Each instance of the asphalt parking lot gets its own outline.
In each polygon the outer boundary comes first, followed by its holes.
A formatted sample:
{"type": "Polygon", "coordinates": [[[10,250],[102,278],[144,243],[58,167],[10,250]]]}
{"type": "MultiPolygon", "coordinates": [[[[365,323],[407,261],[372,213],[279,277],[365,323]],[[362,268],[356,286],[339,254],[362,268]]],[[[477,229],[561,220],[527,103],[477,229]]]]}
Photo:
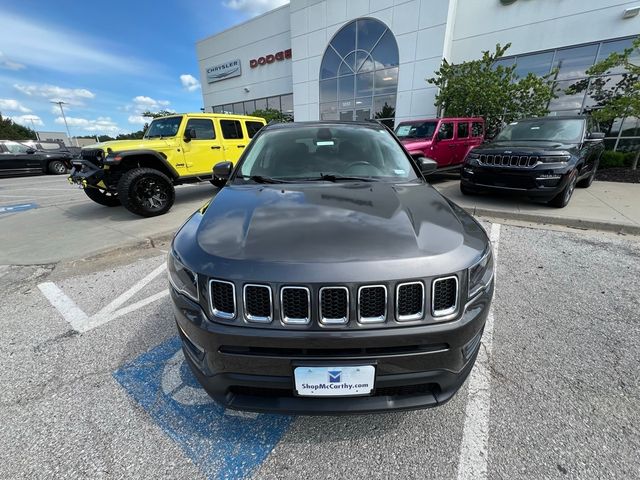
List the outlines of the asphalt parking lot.
{"type": "MultiPolygon", "coordinates": [[[[182,361],[168,297],[164,261],[168,245],[159,241],[153,248],[124,250],[106,255],[51,264],[0,267],[0,316],[3,320],[0,408],[0,478],[399,478],[519,479],[542,478],[638,478],[640,442],[640,337],[639,316],[640,238],[609,233],[540,229],[482,221],[498,248],[497,283],[491,330],[486,331],[479,360],[469,380],[449,404],[432,410],[349,417],[295,417],[227,412],[205,396],[182,361]]],[[[67,193],[59,201],[80,202],[67,193]]]]}

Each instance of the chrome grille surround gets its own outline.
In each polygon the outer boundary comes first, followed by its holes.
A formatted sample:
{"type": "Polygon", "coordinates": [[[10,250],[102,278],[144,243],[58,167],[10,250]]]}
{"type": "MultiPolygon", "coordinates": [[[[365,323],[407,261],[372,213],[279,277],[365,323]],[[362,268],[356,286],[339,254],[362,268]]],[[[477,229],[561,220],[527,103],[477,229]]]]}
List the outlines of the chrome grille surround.
{"type": "Polygon", "coordinates": [[[348,323],[349,317],[349,310],[350,306],[349,297],[349,288],[342,286],[329,286],[320,288],[319,293],[319,309],[320,323],[327,325],[342,325],[348,323]],[[326,291],[331,291],[334,290],[341,290],[345,291],[346,299],[345,316],[341,317],[325,317],[323,310],[323,293],[326,291]]]}
{"type": "Polygon", "coordinates": [[[251,322],[260,323],[270,323],[273,319],[273,300],[271,287],[269,285],[255,284],[245,284],[243,288],[243,297],[244,315],[246,319],[251,322]],[[252,287],[265,289],[268,290],[269,302],[269,316],[256,315],[249,313],[247,301],[247,289],[252,287]]]}
{"type": "Polygon", "coordinates": [[[236,318],[237,310],[236,299],[235,284],[231,282],[222,280],[214,279],[209,280],[209,303],[210,311],[216,316],[223,319],[231,320],[236,318]],[[227,285],[231,286],[232,291],[233,305],[233,311],[229,312],[222,310],[218,310],[214,305],[213,284],[218,284],[227,285]]]}
{"type": "Polygon", "coordinates": [[[476,158],[481,165],[490,166],[512,167],[516,168],[532,168],[542,162],[538,156],[518,155],[483,154],[481,154],[476,158]]]}
{"type": "Polygon", "coordinates": [[[459,284],[458,277],[452,274],[451,276],[435,278],[432,282],[431,297],[431,312],[433,317],[441,320],[445,317],[453,316],[456,314],[458,306],[459,288],[459,284]],[[440,282],[448,281],[453,279],[455,283],[455,295],[453,305],[447,308],[443,309],[436,310],[435,307],[436,289],[436,285],[440,282]]]}
{"type": "Polygon", "coordinates": [[[386,285],[365,285],[359,287],[358,290],[357,314],[358,322],[363,324],[380,323],[385,323],[387,315],[388,295],[386,285]],[[362,293],[364,289],[382,289],[384,292],[384,308],[383,315],[379,316],[369,317],[363,317],[361,313],[362,293]]]}
{"type": "Polygon", "coordinates": [[[422,319],[424,316],[425,292],[424,284],[420,281],[414,281],[410,282],[399,283],[396,287],[395,309],[396,319],[399,322],[418,320],[422,319]],[[400,315],[400,291],[402,287],[411,285],[419,285],[421,289],[421,306],[420,311],[413,314],[405,315],[400,315]]]}
{"type": "Polygon", "coordinates": [[[286,324],[297,325],[305,325],[309,323],[311,319],[311,296],[309,288],[300,286],[285,286],[280,289],[280,304],[281,318],[282,322],[286,324]],[[291,290],[300,290],[306,292],[307,304],[307,313],[306,317],[290,317],[286,316],[285,299],[285,292],[291,290]]]}

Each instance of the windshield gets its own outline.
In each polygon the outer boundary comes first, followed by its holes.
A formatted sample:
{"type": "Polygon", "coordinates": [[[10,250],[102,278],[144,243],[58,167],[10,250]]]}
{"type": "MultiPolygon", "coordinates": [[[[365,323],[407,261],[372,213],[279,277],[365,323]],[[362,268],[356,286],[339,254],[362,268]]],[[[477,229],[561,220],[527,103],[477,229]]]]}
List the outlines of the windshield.
{"type": "Polygon", "coordinates": [[[414,180],[418,178],[409,160],[401,147],[386,130],[353,125],[318,125],[267,130],[254,139],[241,164],[235,177],[248,181],[264,181],[265,178],[286,181],[306,181],[321,180],[342,181],[366,179],[372,181],[388,180],[393,182],[414,180]]]}
{"type": "Polygon", "coordinates": [[[402,123],[396,128],[395,132],[399,139],[414,138],[432,138],[436,128],[437,122],[431,121],[426,122],[412,123],[402,123]]]}
{"type": "Polygon", "coordinates": [[[563,119],[553,120],[547,119],[545,120],[530,120],[513,122],[509,124],[495,137],[494,141],[554,141],[568,143],[577,143],[581,141],[583,130],[583,120],[577,119],[563,119]]]}
{"type": "Polygon", "coordinates": [[[182,120],[181,115],[176,117],[168,117],[156,119],[153,120],[143,138],[166,137],[172,137],[176,135],[182,120]]]}

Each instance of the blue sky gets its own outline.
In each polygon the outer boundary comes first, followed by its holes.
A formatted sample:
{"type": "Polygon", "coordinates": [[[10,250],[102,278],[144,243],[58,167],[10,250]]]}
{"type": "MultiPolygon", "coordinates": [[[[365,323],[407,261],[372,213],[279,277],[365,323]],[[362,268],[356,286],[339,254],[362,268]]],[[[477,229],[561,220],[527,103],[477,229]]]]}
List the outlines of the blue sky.
{"type": "Polygon", "coordinates": [[[0,113],[20,123],[39,130],[64,131],[64,124],[58,107],[49,102],[60,100],[66,102],[65,111],[72,135],[115,134],[139,130],[144,122],[139,113],[145,110],[199,111],[202,106],[195,42],[267,10],[283,4],[288,0],[112,0],[108,2],[78,2],[74,0],[23,0],[19,2],[5,2],[0,8],[0,113]]]}

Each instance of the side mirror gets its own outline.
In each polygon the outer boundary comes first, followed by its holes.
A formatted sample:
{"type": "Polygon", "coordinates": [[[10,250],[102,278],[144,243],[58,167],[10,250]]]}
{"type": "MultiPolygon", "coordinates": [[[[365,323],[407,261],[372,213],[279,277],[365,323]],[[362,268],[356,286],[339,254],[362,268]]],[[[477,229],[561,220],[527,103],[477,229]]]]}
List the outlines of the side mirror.
{"type": "Polygon", "coordinates": [[[184,135],[184,141],[188,143],[189,142],[193,139],[196,138],[196,134],[195,129],[186,129],[184,135]]]}
{"type": "Polygon", "coordinates": [[[429,175],[433,173],[437,170],[437,162],[431,159],[424,157],[418,157],[417,161],[421,172],[424,175],[429,175]]]}
{"type": "Polygon", "coordinates": [[[32,154],[36,153],[36,149],[32,148],[28,148],[26,151],[27,154],[32,154]]]}
{"type": "Polygon", "coordinates": [[[606,137],[604,132],[589,132],[586,137],[587,140],[596,141],[602,140],[606,137]]]}
{"type": "Polygon", "coordinates": [[[233,169],[233,163],[229,161],[224,161],[216,164],[213,168],[213,179],[212,181],[214,185],[220,188],[225,185],[230,176],[233,169]]]}

